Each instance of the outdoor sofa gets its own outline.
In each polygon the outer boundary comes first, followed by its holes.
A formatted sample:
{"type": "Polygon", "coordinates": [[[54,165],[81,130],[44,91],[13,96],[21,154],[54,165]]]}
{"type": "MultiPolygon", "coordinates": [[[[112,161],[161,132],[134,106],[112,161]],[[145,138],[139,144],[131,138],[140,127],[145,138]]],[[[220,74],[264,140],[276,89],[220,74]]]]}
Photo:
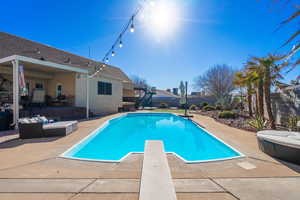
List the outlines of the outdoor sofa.
{"type": "Polygon", "coordinates": [[[41,138],[44,137],[52,137],[65,136],[77,130],[78,126],[77,127],[78,122],[76,121],[66,121],[51,123],[45,123],[45,121],[41,120],[20,119],[19,124],[19,135],[21,139],[41,138]]]}
{"type": "Polygon", "coordinates": [[[286,161],[298,164],[300,164],[300,133],[298,132],[280,131],[271,130],[268,130],[264,131],[260,131],[257,133],[257,137],[259,148],[264,152],[273,157],[286,161]]]}

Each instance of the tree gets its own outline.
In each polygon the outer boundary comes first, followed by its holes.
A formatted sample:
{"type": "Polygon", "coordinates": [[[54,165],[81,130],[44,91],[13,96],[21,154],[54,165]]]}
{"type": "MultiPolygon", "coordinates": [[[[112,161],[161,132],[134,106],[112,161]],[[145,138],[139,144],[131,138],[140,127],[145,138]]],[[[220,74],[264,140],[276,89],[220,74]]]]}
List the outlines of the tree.
{"type": "MultiPolygon", "coordinates": [[[[134,87],[137,88],[141,88],[148,89],[150,87],[145,79],[142,78],[138,76],[134,75],[130,77],[132,78],[131,79],[134,84],[134,87]]],[[[142,90],[138,90],[138,93],[135,93],[140,97],[141,97],[143,93],[142,90]]]]}
{"type": "Polygon", "coordinates": [[[130,77],[132,78],[131,79],[135,86],[135,87],[142,88],[148,88],[149,86],[146,80],[138,76],[134,75],[130,77]]]}
{"type": "Polygon", "coordinates": [[[235,89],[235,87],[233,83],[235,74],[235,70],[234,70],[229,66],[224,64],[222,65],[216,65],[207,70],[204,74],[197,77],[195,81],[195,86],[199,89],[207,91],[210,95],[214,96],[217,100],[220,100],[229,96],[235,89]]]}
{"type": "Polygon", "coordinates": [[[182,98],[183,97],[185,96],[186,89],[183,81],[181,81],[179,87],[180,93],[182,98]]]}
{"type": "MultiPolygon", "coordinates": [[[[291,34],[290,38],[281,46],[285,46],[296,40],[300,35],[300,30],[299,26],[296,26],[297,25],[300,23],[300,8],[299,1],[297,0],[274,0],[274,2],[282,2],[286,4],[288,3],[293,5],[295,8],[295,10],[288,18],[281,22],[280,26],[279,28],[283,27],[281,26],[287,25],[294,22],[295,23],[295,32],[291,34]]],[[[292,49],[285,57],[286,60],[288,60],[292,58],[300,49],[300,41],[298,40],[297,40],[294,45],[292,49]]],[[[300,58],[299,58],[291,65],[290,72],[295,67],[300,64],[300,58]]]]}
{"type": "Polygon", "coordinates": [[[261,115],[259,116],[264,116],[264,93],[263,86],[264,72],[260,65],[259,64],[255,59],[254,56],[247,61],[246,66],[248,72],[251,77],[252,82],[256,89],[256,114],[261,115]]]}
{"type": "Polygon", "coordinates": [[[288,66],[288,62],[284,62],[280,64],[277,63],[282,60],[283,56],[278,56],[269,54],[267,57],[263,57],[259,58],[255,57],[253,59],[257,61],[261,71],[262,71],[263,75],[263,84],[264,98],[267,112],[270,123],[270,125],[272,129],[276,129],[275,121],[272,110],[271,103],[271,88],[273,82],[277,80],[277,79],[282,78],[280,74],[280,70],[284,67],[288,66]]]}
{"type": "MultiPolygon", "coordinates": [[[[296,5],[296,11],[287,19],[285,20],[280,24],[284,25],[289,23],[298,19],[297,24],[299,24],[300,20],[300,6],[298,5],[296,5]]],[[[286,57],[287,61],[288,60],[294,56],[300,49],[300,44],[299,40],[298,40],[286,57]]],[[[299,25],[297,29],[294,33],[293,33],[289,39],[285,42],[283,46],[284,46],[295,40],[295,39],[299,37],[300,33],[299,25]]],[[[300,64],[300,58],[298,58],[293,64],[291,70],[295,67],[300,64]]]]}
{"type": "Polygon", "coordinates": [[[253,90],[252,86],[253,82],[253,78],[251,74],[252,73],[246,72],[237,72],[235,75],[235,77],[234,84],[243,88],[246,88],[247,94],[247,99],[249,115],[251,117],[253,117],[252,102],[252,98],[253,90]]]}

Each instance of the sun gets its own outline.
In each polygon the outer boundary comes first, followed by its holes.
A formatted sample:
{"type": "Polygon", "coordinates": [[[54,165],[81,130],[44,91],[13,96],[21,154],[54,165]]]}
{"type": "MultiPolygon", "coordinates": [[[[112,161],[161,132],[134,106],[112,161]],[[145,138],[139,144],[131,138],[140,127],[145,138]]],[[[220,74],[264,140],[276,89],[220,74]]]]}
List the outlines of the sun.
{"type": "Polygon", "coordinates": [[[152,1],[146,5],[145,6],[141,16],[144,25],[148,30],[148,31],[152,33],[159,37],[169,36],[178,28],[179,24],[179,10],[175,0],[157,0],[156,1],[152,1]]]}

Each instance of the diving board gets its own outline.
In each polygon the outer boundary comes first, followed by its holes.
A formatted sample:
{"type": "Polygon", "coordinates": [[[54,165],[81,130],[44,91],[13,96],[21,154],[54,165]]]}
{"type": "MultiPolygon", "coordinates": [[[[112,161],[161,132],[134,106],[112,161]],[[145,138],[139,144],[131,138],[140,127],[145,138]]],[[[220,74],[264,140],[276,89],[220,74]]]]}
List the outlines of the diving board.
{"type": "Polygon", "coordinates": [[[146,141],[144,155],[144,157],[142,173],[140,189],[139,200],[177,200],[175,189],[172,179],[166,155],[162,141],[146,141]]]}

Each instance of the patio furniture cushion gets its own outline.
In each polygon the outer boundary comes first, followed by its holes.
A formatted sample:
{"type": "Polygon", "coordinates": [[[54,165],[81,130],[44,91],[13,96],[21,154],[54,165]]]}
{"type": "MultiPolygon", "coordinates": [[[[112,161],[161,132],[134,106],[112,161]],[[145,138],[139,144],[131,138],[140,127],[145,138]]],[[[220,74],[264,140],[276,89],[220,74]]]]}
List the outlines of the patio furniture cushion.
{"type": "Polygon", "coordinates": [[[258,143],[260,150],[273,157],[278,158],[282,160],[298,164],[300,164],[300,134],[299,132],[277,131],[271,130],[273,131],[261,131],[257,133],[257,137],[258,143]]]}
{"type": "Polygon", "coordinates": [[[46,93],[45,95],[45,90],[41,89],[35,89],[33,93],[32,99],[32,103],[45,103],[45,97],[46,93]]]}
{"type": "Polygon", "coordinates": [[[269,131],[260,131],[256,134],[259,139],[263,139],[274,143],[288,146],[300,149],[300,133],[298,132],[279,131],[271,130],[267,130],[269,131]]]}
{"type": "Polygon", "coordinates": [[[77,130],[78,126],[77,127],[78,122],[76,121],[66,121],[62,122],[58,122],[54,123],[46,124],[43,125],[43,129],[45,134],[45,136],[65,136],[77,130]]]}

